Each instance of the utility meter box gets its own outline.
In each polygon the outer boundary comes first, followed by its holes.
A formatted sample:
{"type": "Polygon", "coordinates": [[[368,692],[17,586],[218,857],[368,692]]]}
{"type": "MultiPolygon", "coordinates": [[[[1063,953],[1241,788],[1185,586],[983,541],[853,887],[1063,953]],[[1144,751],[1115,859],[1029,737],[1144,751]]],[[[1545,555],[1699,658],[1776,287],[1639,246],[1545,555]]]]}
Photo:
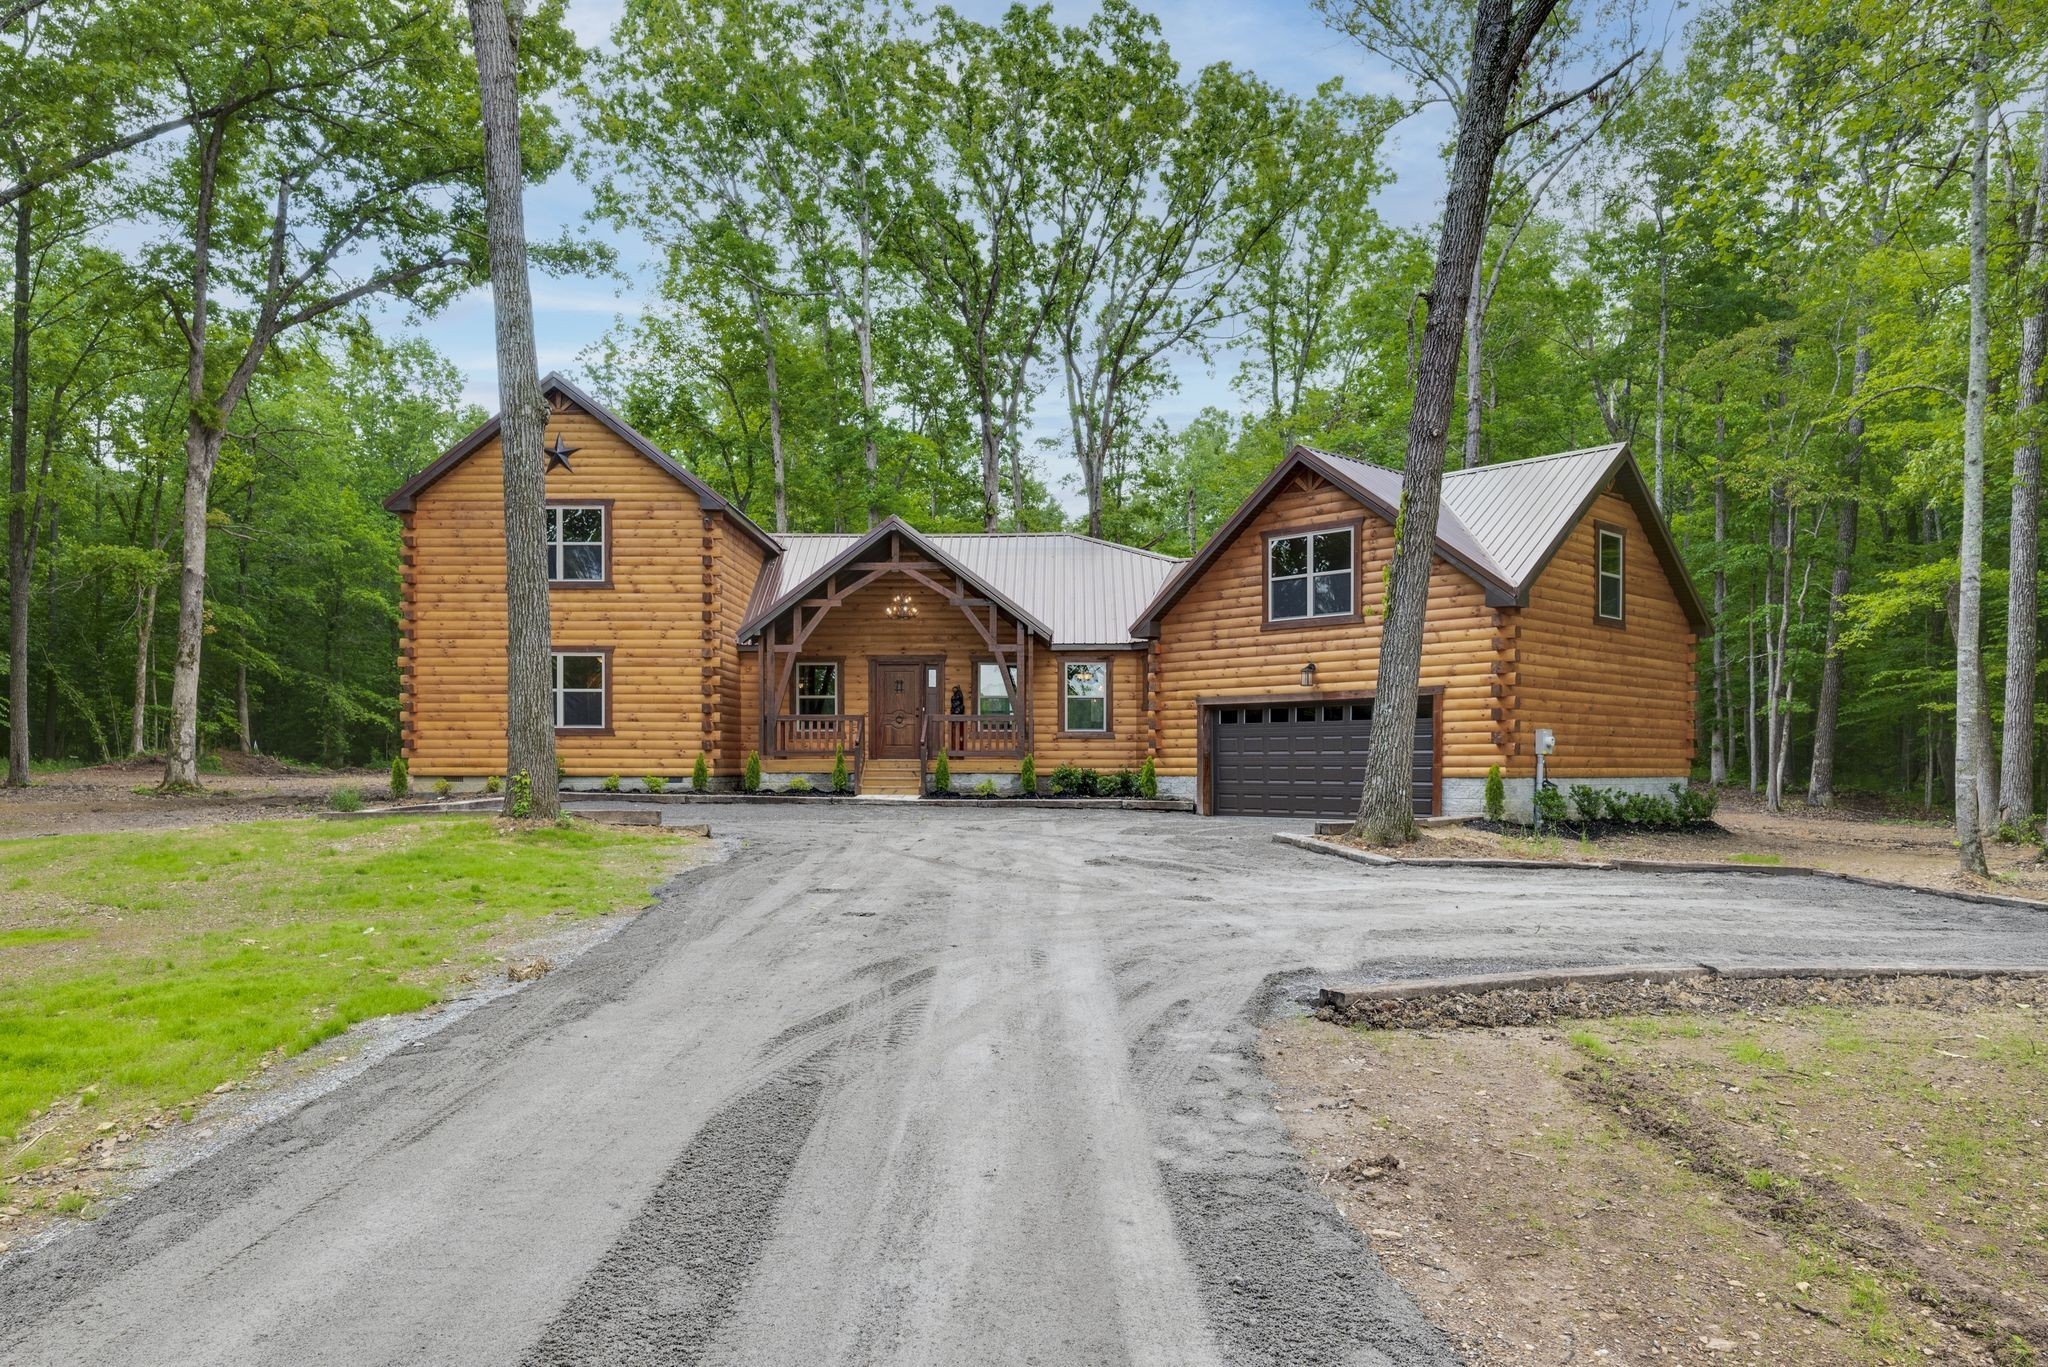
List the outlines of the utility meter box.
{"type": "Polygon", "coordinates": [[[1555,749],[1555,739],[1553,731],[1548,728],[1538,728],[1535,732],[1535,754],[1546,756],[1553,754],[1555,749]]]}

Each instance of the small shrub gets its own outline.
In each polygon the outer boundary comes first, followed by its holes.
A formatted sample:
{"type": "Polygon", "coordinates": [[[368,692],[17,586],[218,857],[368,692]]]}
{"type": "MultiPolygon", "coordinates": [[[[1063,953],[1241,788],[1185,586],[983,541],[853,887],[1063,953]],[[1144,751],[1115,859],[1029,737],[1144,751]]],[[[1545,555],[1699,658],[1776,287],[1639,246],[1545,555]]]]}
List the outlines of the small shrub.
{"type": "Polygon", "coordinates": [[[1505,820],[1505,786],[1502,766],[1495,764],[1490,767],[1486,775],[1484,793],[1484,811],[1487,819],[1499,824],[1505,820]]]}
{"type": "Polygon", "coordinates": [[[801,795],[814,792],[815,788],[803,775],[798,775],[791,778],[785,788],[786,793],[801,795]]]}
{"type": "Polygon", "coordinates": [[[741,790],[746,793],[754,793],[760,791],[761,773],[760,757],[758,751],[750,751],[744,763],[741,779],[741,790]]]}
{"type": "Polygon", "coordinates": [[[651,774],[643,777],[643,784],[647,792],[654,794],[659,794],[665,791],[666,781],[664,776],[656,774],[651,774]]]}
{"type": "Polygon", "coordinates": [[[836,794],[847,794],[852,792],[852,783],[843,745],[835,747],[834,763],[831,773],[831,791],[836,794]]]}
{"type": "Polygon", "coordinates": [[[1534,810],[1540,824],[1547,825],[1562,824],[1566,819],[1566,804],[1564,796],[1554,785],[1547,782],[1534,795],[1534,810]]]}
{"type": "Polygon", "coordinates": [[[499,776],[493,775],[486,778],[484,786],[486,793],[495,795],[502,792],[502,781],[499,776]]]}
{"type": "Polygon", "coordinates": [[[410,791],[408,763],[403,755],[393,757],[390,772],[390,784],[393,800],[403,800],[408,796],[410,791]]]}
{"type": "Polygon", "coordinates": [[[435,780],[433,784],[433,791],[437,798],[446,798],[453,792],[453,786],[450,780],[444,777],[435,780]]]}
{"type": "Polygon", "coordinates": [[[607,776],[603,782],[603,791],[610,793],[617,793],[621,791],[622,783],[620,775],[615,773],[607,776]]]}
{"type": "Polygon", "coordinates": [[[341,812],[355,812],[361,810],[363,804],[360,791],[353,787],[342,787],[334,790],[330,795],[329,804],[333,810],[341,812]]]}
{"type": "Polygon", "coordinates": [[[1604,793],[1590,785],[1574,784],[1568,790],[1571,806],[1582,822],[1591,823],[1601,821],[1604,808],[1604,793]]]}
{"type": "Polygon", "coordinates": [[[691,787],[694,792],[701,794],[709,791],[710,776],[708,760],[708,756],[700,752],[694,763],[691,776],[691,787]]]}
{"type": "Polygon", "coordinates": [[[515,819],[526,819],[532,816],[532,782],[526,771],[522,770],[512,776],[513,793],[510,815],[515,819]]]}
{"type": "Polygon", "coordinates": [[[1132,798],[1138,796],[1138,776],[1134,771],[1125,768],[1103,777],[1099,793],[1104,796],[1120,798],[1132,798]]]}
{"type": "Polygon", "coordinates": [[[938,754],[935,762],[933,776],[933,791],[946,793],[951,791],[951,774],[949,757],[943,748],[938,754]]]}
{"type": "Polygon", "coordinates": [[[974,787],[974,795],[981,798],[995,798],[998,794],[997,784],[993,778],[985,778],[974,787]]]}
{"type": "Polygon", "coordinates": [[[1147,800],[1155,800],[1158,795],[1158,782],[1154,757],[1147,756],[1141,765],[1138,775],[1138,796],[1147,800]]]}
{"type": "Polygon", "coordinates": [[[1103,785],[1102,774],[1092,769],[1076,766],[1070,763],[1063,763],[1055,768],[1050,779],[1050,790],[1053,796],[1076,797],[1092,797],[1099,794],[1103,785]]]}
{"type": "Polygon", "coordinates": [[[1682,784],[1673,784],[1672,789],[1674,805],[1680,826],[1699,825],[1711,821],[1718,807],[1718,792],[1712,788],[1694,789],[1682,784]]]}
{"type": "Polygon", "coordinates": [[[558,758],[555,765],[555,785],[558,791],[563,785],[568,775],[565,767],[558,758]]]}
{"type": "Polygon", "coordinates": [[[1027,754],[1021,761],[1019,772],[1021,796],[1030,797],[1037,795],[1037,776],[1034,756],[1027,754]]]}

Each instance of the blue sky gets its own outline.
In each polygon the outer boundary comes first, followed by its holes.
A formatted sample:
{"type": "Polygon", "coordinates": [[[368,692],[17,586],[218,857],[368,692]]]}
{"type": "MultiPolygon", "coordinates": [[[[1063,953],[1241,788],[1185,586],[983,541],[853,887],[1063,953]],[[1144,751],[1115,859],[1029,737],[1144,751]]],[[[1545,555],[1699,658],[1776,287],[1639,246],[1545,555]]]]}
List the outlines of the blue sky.
{"type": "MultiPolygon", "coordinates": [[[[1406,87],[1385,64],[1326,27],[1304,0],[1213,0],[1169,0],[1149,5],[1184,71],[1226,60],[1291,91],[1306,93],[1336,75],[1355,91],[1406,95],[1406,87]]],[[[566,172],[526,194],[528,235],[540,241],[568,229],[594,232],[613,243],[622,265],[637,278],[627,286],[610,279],[534,278],[536,329],[541,370],[574,370],[580,355],[620,317],[639,311],[645,253],[637,241],[585,224],[588,191],[566,172]]],[[[1418,227],[1434,218],[1441,193],[1446,121],[1441,110],[1427,110],[1398,128],[1386,152],[1395,178],[1380,197],[1379,212],[1390,223],[1418,227]]],[[[464,372],[466,399],[496,409],[496,373],[489,291],[477,290],[426,322],[388,322],[427,337],[464,372]]],[[[1178,428],[1207,406],[1238,407],[1229,385],[1237,360],[1225,349],[1211,367],[1191,358],[1179,368],[1180,390],[1161,399],[1156,414],[1178,428]]],[[[619,13],[618,0],[570,0],[569,20],[586,46],[601,47],[619,13]]],[[[1033,435],[1056,435],[1065,429],[1057,404],[1041,401],[1033,435]]],[[[1007,6],[1007,0],[952,0],[961,12],[993,21],[1007,6]]],[[[1070,505],[1078,501],[1076,491],[1060,486],[1073,475],[1070,458],[1053,457],[1046,472],[1070,505]]],[[[1082,22],[1095,6],[1078,0],[1054,0],[1054,11],[1063,22],[1082,22]]]]}

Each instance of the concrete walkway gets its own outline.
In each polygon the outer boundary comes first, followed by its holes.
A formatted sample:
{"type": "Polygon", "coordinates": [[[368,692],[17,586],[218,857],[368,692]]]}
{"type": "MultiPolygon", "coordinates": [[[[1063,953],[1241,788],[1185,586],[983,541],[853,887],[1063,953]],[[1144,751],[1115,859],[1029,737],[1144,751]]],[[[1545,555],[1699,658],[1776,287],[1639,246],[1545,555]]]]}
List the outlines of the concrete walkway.
{"type": "Polygon", "coordinates": [[[709,810],[730,857],[684,878],[662,904],[568,968],[499,1001],[40,1251],[0,1264],[0,1362],[27,1363],[660,1363],[1421,1364],[1452,1361],[1450,1351],[1306,1179],[1274,1117],[1251,1051],[1261,1013],[1308,986],[1532,967],[1687,961],[2048,962],[2048,916],[1814,880],[1361,868],[1272,843],[1272,824],[1138,813],[726,806],[709,810]]]}

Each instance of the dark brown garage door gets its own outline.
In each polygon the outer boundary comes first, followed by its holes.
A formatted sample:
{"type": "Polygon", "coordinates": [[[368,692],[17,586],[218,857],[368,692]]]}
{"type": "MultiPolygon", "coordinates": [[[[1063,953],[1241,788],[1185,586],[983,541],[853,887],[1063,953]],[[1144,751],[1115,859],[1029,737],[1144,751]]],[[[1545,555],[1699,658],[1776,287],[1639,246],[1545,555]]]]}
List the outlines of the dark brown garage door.
{"type": "MultiPolygon", "coordinates": [[[[1372,723],[1371,701],[1292,706],[1215,707],[1210,710],[1213,809],[1217,814],[1295,816],[1335,819],[1352,815],[1358,808],[1372,723]]],[[[1412,790],[1416,815],[1431,815],[1434,807],[1434,728],[1431,713],[1434,697],[1418,698],[1412,790]]]]}

